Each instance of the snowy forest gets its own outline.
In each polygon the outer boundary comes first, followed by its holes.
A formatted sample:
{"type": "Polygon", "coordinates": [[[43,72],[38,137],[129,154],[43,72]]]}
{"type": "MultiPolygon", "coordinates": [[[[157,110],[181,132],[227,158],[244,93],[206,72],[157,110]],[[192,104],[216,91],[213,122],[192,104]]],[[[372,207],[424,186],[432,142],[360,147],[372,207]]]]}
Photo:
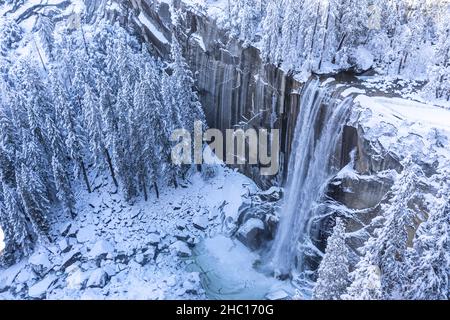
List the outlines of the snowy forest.
{"type": "MultiPolygon", "coordinates": [[[[449,300],[450,293],[450,1],[446,0],[138,0],[0,0],[0,299],[146,299],[393,300],[449,300]],[[195,121],[200,121],[204,130],[247,129],[280,130],[282,168],[276,176],[267,178],[258,173],[262,165],[226,165],[218,159],[217,164],[179,165],[173,163],[174,131],[181,129],[193,134],[195,121]]],[[[205,137],[201,149],[219,159],[209,148],[205,137]]]]}

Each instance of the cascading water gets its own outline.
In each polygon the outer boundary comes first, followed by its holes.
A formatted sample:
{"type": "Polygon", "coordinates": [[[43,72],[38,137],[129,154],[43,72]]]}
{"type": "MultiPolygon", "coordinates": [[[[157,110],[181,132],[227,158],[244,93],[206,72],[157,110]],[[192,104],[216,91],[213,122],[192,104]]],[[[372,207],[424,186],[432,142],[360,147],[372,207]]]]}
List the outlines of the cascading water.
{"type": "Polygon", "coordinates": [[[312,79],[304,87],[300,101],[300,112],[297,119],[289,165],[285,196],[280,215],[280,223],[273,243],[268,256],[270,268],[280,275],[287,275],[295,268],[300,272],[304,270],[304,258],[306,250],[317,250],[310,240],[313,236],[311,227],[313,220],[322,212],[319,204],[324,195],[329,179],[336,173],[336,169],[332,165],[333,155],[342,133],[342,129],[352,102],[350,97],[343,100],[332,95],[337,92],[335,87],[331,85],[321,86],[319,79],[312,79]]]}

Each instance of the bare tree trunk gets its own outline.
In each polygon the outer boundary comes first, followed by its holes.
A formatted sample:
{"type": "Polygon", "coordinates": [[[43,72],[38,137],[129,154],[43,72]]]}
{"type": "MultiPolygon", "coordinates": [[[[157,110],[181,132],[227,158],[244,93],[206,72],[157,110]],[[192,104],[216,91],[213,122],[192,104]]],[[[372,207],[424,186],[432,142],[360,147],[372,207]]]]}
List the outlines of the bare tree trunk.
{"type": "Polygon", "coordinates": [[[105,147],[104,151],[105,155],[109,168],[113,182],[116,187],[118,187],[118,184],[117,179],[116,179],[114,170],[111,157],[110,156],[109,152],[105,147]]]}
{"type": "Polygon", "coordinates": [[[318,1],[316,16],[315,21],[313,32],[311,39],[310,53],[310,57],[313,51],[314,44],[314,40],[317,30],[318,21],[319,17],[320,5],[320,1],[318,1]]]}
{"type": "Polygon", "coordinates": [[[83,160],[80,159],[80,165],[82,172],[83,176],[88,192],[90,193],[92,192],[88,177],[86,168],[83,160]]]}
{"type": "Polygon", "coordinates": [[[89,55],[89,50],[88,52],[87,42],[86,42],[84,30],[81,23],[80,22],[80,27],[82,34],[83,41],[86,54],[87,54],[88,57],[89,55]]]}
{"type": "Polygon", "coordinates": [[[43,58],[39,49],[35,40],[36,39],[33,39],[34,43],[35,46],[39,57],[41,63],[43,67],[45,72],[47,72],[47,69],[43,60],[43,58]]]}
{"type": "Polygon", "coordinates": [[[155,180],[153,183],[153,187],[154,186],[157,198],[159,199],[160,195],[159,193],[159,189],[157,184],[155,180]]]}
{"type": "Polygon", "coordinates": [[[148,197],[146,185],[145,180],[144,178],[141,178],[141,182],[144,195],[144,200],[147,201],[148,201],[148,197]]]}

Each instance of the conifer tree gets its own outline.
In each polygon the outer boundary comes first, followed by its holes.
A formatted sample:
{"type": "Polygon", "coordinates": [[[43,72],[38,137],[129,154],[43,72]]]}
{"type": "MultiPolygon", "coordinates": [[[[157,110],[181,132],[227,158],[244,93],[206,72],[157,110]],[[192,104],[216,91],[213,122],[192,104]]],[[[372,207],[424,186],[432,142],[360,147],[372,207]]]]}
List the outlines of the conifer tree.
{"type": "Polygon", "coordinates": [[[345,241],[345,229],[344,222],[338,217],[332,235],[328,238],[326,251],[318,271],[318,279],[315,285],[313,295],[314,299],[323,300],[339,300],[346,291],[349,280],[349,273],[348,250],[345,241]]]}

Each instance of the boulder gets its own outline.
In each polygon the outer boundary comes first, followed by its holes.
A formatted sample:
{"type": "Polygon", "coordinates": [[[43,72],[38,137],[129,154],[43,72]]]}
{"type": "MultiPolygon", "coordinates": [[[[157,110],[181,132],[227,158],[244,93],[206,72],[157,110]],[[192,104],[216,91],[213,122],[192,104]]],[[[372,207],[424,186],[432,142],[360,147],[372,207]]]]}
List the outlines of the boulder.
{"type": "Polygon", "coordinates": [[[71,272],[67,278],[66,277],[67,288],[72,289],[81,290],[85,289],[86,285],[86,283],[90,275],[90,273],[88,272],[84,272],[78,268],[77,268],[71,272]]]}
{"type": "Polygon", "coordinates": [[[42,280],[36,283],[32,286],[29,288],[28,293],[29,297],[36,299],[41,299],[45,298],[51,285],[56,282],[57,278],[56,275],[51,274],[53,275],[49,275],[42,280]]]}
{"type": "Polygon", "coordinates": [[[160,243],[161,239],[160,235],[159,235],[155,233],[150,233],[147,237],[147,243],[154,246],[158,245],[160,243]]]}
{"type": "Polygon", "coordinates": [[[30,257],[29,262],[31,266],[31,267],[36,274],[42,277],[52,268],[52,264],[50,261],[46,252],[39,252],[30,257]]]}
{"type": "Polygon", "coordinates": [[[200,277],[198,272],[194,272],[190,273],[185,281],[184,281],[182,286],[186,293],[196,294],[199,290],[201,287],[200,281],[200,277]]]}
{"type": "Polygon", "coordinates": [[[83,243],[91,241],[95,236],[95,232],[96,230],[94,225],[89,225],[79,229],[76,235],[76,237],[79,243],[83,243]]]}
{"type": "Polygon", "coordinates": [[[193,222],[193,226],[198,229],[201,230],[206,230],[208,226],[208,220],[207,216],[205,216],[201,215],[203,216],[198,216],[194,217],[193,222]]]}
{"type": "Polygon", "coordinates": [[[69,243],[67,239],[66,238],[62,238],[58,243],[59,250],[63,253],[65,253],[69,252],[72,247],[69,243]]]}
{"type": "Polygon", "coordinates": [[[171,251],[175,253],[176,253],[177,256],[185,258],[186,257],[190,257],[192,254],[190,249],[186,243],[182,241],[178,240],[170,246],[171,251]]]}
{"type": "Polygon", "coordinates": [[[279,289],[279,290],[272,291],[266,294],[265,298],[268,300],[286,300],[289,298],[289,294],[285,291],[283,289],[279,289]]]}
{"type": "Polygon", "coordinates": [[[94,288],[102,288],[106,285],[109,280],[109,277],[107,273],[102,269],[95,269],[91,274],[87,282],[87,287],[94,288]]]}
{"type": "Polygon", "coordinates": [[[262,242],[262,238],[265,232],[265,227],[263,222],[259,219],[255,218],[251,218],[244,223],[238,230],[237,235],[237,239],[244,244],[244,245],[252,250],[255,250],[259,248],[262,242]]]}
{"type": "Polygon", "coordinates": [[[109,254],[113,254],[114,252],[114,247],[109,241],[105,240],[101,240],[97,241],[92,248],[88,255],[89,257],[90,258],[98,261],[99,260],[105,259],[108,255],[109,254]]]}
{"type": "Polygon", "coordinates": [[[82,255],[80,254],[82,253],[77,250],[73,250],[65,254],[62,259],[61,265],[61,269],[64,270],[75,263],[75,262],[79,261],[82,255]]]}
{"type": "Polygon", "coordinates": [[[175,232],[174,236],[177,240],[186,241],[189,239],[189,233],[185,231],[179,231],[175,232]]]}
{"type": "Polygon", "coordinates": [[[64,236],[68,236],[68,234],[72,226],[72,225],[69,221],[68,223],[62,224],[59,229],[59,231],[61,235],[61,236],[66,237],[64,236]]]}

